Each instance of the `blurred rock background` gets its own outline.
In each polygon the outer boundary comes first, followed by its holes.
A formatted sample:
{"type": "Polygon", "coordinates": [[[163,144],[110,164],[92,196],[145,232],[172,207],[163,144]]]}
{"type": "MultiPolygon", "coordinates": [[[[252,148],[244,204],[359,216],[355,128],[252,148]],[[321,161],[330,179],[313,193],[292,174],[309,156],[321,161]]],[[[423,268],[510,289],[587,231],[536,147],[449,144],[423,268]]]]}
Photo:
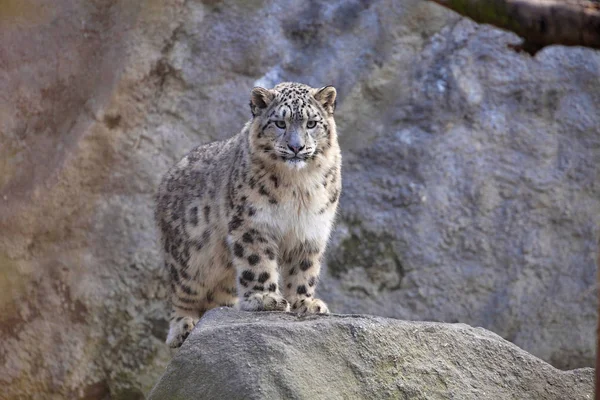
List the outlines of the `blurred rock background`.
{"type": "Polygon", "coordinates": [[[419,0],[329,1],[55,0],[8,0],[0,3],[0,386],[0,398],[142,399],[172,356],[166,346],[165,289],[152,218],[153,194],[160,178],[170,165],[195,145],[229,137],[238,132],[249,117],[248,93],[255,84],[269,87],[285,79],[317,86],[333,84],[339,89],[337,120],[344,157],[344,189],[337,228],[332,239],[320,292],[335,313],[365,313],[405,319],[460,322],[489,329],[561,369],[593,365],[596,313],[595,256],[600,214],[600,53],[589,49],[550,47],[533,58],[511,52],[505,45],[519,41],[516,36],[473,23],[428,2],[419,0]]]}

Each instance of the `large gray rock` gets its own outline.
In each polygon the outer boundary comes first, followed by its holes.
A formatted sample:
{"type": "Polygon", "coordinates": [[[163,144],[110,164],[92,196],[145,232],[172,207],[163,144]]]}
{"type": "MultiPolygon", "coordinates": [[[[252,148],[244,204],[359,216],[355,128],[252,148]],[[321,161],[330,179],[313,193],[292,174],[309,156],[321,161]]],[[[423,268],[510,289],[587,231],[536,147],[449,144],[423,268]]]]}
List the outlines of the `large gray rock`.
{"type": "Polygon", "coordinates": [[[536,400],[593,399],[593,369],[587,368],[569,371],[558,370],[487,330],[460,324],[412,322],[358,315],[336,315],[302,318],[284,313],[248,313],[222,308],[210,312],[202,319],[173,359],[148,397],[153,400],[195,399],[407,399],[415,400],[456,399],[529,399],[536,400]]]}
{"type": "Polygon", "coordinates": [[[282,80],[297,80],[313,85],[335,84],[340,95],[337,116],[344,156],[344,186],[339,223],[330,247],[321,292],[335,312],[375,314],[415,320],[458,321],[487,328],[558,367],[592,366],[596,302],[594,252],[600,218],[600,54],[577,48],[547,48],[533,59],[505,49],[516,37],[488,27],[479,26],[422,0],[314,1],[54,0],[10,1],[0,7],[0,332],[0,398],[143,398],[172,355],[163,343],[167,329],[164,282],[152,218],[153,196],[160,176],[192,146],[234,135],[249,117],[248,94],[253,84],[271,85],[282,80]]]}

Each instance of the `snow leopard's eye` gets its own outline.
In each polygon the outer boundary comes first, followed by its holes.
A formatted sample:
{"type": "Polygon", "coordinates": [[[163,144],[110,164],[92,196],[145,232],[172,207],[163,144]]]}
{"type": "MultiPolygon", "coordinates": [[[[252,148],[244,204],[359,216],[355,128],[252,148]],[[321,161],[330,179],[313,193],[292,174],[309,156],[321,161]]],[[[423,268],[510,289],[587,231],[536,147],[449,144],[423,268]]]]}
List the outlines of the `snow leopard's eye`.
{"type": "Polygon", "coordinates": [[[309,129],[311,129],[315,127],[317,123],[316,121],[312,120],[310,121],[308,121],[306,127],[309,129]]]}
{"type": "Polygon", "coordinates": [[[285,129],[286,125],[285,121],[275,121],[275,125],[280,129],[285,129]]]}

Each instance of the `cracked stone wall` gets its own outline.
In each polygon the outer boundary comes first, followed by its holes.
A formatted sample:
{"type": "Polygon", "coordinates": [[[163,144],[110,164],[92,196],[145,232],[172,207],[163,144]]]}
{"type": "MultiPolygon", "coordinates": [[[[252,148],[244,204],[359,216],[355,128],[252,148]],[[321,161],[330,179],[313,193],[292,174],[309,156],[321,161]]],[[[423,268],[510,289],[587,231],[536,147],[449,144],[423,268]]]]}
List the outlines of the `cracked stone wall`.
{"type": "Polygon", "coordinates": [[[335,312],[372,314],[409,319],[461,322],[490,329],[561,369],[592,365],[596,303],[594,254],[600,211],[599,165],[600,153],[600,53],[580,48],[546,48],[534,60],[505,49],[517,37],[464,20],[428,2],[412,0],[346,1],[287,1],[97,0],[86,2],[59,0],[50,7],[40,0],[10,1],[0,5],[0,198],[0,398],[143,398],[172,356],[163,343],[167,327],[164,302],[165,290],[152,220],[152,197],[161,174],[193,145],[233,136],[249,117],[248,94],[253,85],[270,86],[282,80],[298,80],[315,86],[335,84],[339,94],[337,117],[344,157],[344,187],[338,224],[329,249],[320,292],[335,312]]]}

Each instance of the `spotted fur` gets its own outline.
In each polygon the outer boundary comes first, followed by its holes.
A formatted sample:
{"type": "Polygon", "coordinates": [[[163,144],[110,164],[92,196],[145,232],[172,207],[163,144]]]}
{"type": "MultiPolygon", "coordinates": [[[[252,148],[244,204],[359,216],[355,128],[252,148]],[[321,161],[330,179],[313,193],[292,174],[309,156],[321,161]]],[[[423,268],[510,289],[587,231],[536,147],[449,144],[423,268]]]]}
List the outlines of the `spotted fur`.
{"type": "Polygon", "coordinates": [[[315,297],[321,261],[332,226],[341,190],[341,157],[333,115],[335,106],[336,90],[332,87],[317,89],[298,83],[282,83],[272,89],[256,88],[252,89],[250,105],[252,118],[237,135],[227,140],[196,147],[167,173],[161,182],[157,198],[156,219],[159,228],[166,269],[170,278],[170,299],[173,309],[167,343],[173,347],[179,347],[205,311],[218,306],[234,306],[251,311],[272,310],[305,313],[328,313],[327,305],[315,297]]]}

